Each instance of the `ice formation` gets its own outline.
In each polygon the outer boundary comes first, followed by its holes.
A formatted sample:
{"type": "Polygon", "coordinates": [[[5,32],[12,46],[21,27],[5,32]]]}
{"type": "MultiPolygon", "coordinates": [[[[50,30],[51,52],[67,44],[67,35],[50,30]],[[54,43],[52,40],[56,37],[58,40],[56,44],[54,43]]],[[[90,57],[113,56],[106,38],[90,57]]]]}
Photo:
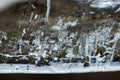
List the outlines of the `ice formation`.
{"type": "Polygon", "coordinates": [[[47,10],[45,18],[45,23],[49,24],[49,17],[51,5],[51,0],[47,0],[47,10]]]}
{"type": "MultiPolygon", "coordinates": [[[[78,25],[82,23],[83,22],[81,22],[76,19],[77,20],[73,20],[69,19],[64,21],[61,16],[60,18],[59,16],[58,22],[48,26],[50,27],[46,29],[48,30],[44,30],[44,25],[40,26],[38,26],[32,30],[24,28],[21,30],[21,34],[19,36],[15,37],[9,39],[7,43],[3,46],[2,42],[3,44],[7,38],[7,33],[1,32],[0,33],[0,48],[3,47],[1,46],[6,47],[7,49],[0,53],[1,58],[3,58],[3,62],[8,62],[8,64],[12,60],[15,62],[19,62],[19,60],[24,63],[24,62],[27,63],[34,64],[37,66],[41,66],[45,65],[54,64],[53,67],[55,64],[52,62],[57,62],[61,64],[65,64],[70,63],[69,68],[74,67],[76,66],[71,64],[77,63],[77,65],[82,64],[82,67],[88,66],[92,66],[95,62],[96,67],[100,66],[101,67],[105,65],[107,67],[111,65],[113,63],[115,55],[119,55],[119,49],[117,49],[119,41],[120,41],[120,24],[119,24],[111,19],[105,19],[105,20],[93,23],[92,28],[92,29],[86,32],[84,32],[86,26],[84,26],[78,25]],[[118,31],[114,31],[115,25],[116,24],[118,25],[117,30],[118,31]],[[95,59],[94,60],[94,61],[91,60],[95,59]]],[[[113,8],[117,5],[112,5],[115,4],[120,4],[118,3],[112,2],[111,0],[107,1],[106,0],[98,1],[94,0],[92,4],[90,5],[91,7],[102,8],[106,8],[110,7],[113,8]],[[101,4],[103,5],[98,5],[101,4]]],[[[51,0],[47,0],[47,9],[45,19],[45,23],[49,24],[49,17],[51,5],[51,0]]],[[[31,12],[29,17],[29,23],[32,23],[33,18],[34,20],[38,19],[39,15],[40,14],[35,14],[31,12]]],[[[86,15],[86,13],[83,13],[82,20],[86,15]]],[[[118,9],[116,12],[120,11],[118,9]]],[[[17,66],[16,69],[18,69],[17,66]]]]}
{"type": "Polygon", "coordinates": [[[4,32],[0,31],[0,46],[2,46],[3,40],[7,40],[7,34],[4,32]]]}
{"type": "Polygon", "coordinates": [[[93,0],[90,6],[90,7],[97,8],[101,8],[99,9],[106,8],[112,8],[112,9],[118,6],[119,4],[120,6],[120,1],[118,0],[93,0]]]}

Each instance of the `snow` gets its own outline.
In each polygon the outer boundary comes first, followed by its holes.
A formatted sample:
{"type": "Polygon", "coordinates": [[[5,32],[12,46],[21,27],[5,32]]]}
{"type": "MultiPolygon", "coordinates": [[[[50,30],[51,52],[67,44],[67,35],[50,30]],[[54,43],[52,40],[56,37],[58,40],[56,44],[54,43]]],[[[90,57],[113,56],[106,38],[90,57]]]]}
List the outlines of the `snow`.
{"type": "Polygon", "coordinates": [[[73,20],[75,21],[69,21],[65,23],[64,22],[63,28],[66,29],[69,27],[73,27],[77,25],[78,24],[78,20],[73,20]]]}
{"type": "Polygon", "coordinates": [[[61,30],[61,27],[54,25],[56,26],[52,26],[51,30],[53,31],[57,31],[61,30]]]}
{"type": "Polygon", "coordinates": [[[23,60],[27,60],[29,59],[25,56],[24,56],[19,59],[23,60]]]}
{"type": "Polygon", "coordinates": [[[45,58],[49,55],[47,55],[47,51],[45,50],[44,50],[41,56],[44,58],[45,58]]]}
{"type": "Polygon", "coordinates": [[[28,55],[13,55],[0,53],[0,55],[8,57],[24,57],[24,58],[28,55]]]}
{"type": "Polygon", "coordinates": [[[55,74],[64,73],[82,73],[97,72],[107,72],[116,71],[120,71],[120,66],[119,68],[120,64],[118,63],[114,63],[109,66],[105,65],[106,66],[101,65],[103,66],[95,66],[94,64],[90,67],[82,67],[84,66],[80,63],[69,63],[71,64],[67,63],[51,63],[51,66],[44,66],[38,67],[34,65],[28,64],[0,64],[0,73],[8,74],[9,73],[27,73],[31,74],[29,73],[36,74],[42,74],[40,73],[49,74],[47,73],[52,74],[53,74],[57,73],[55,74]]]}
{"type": "Polygon", "coordinates": [[[120,12],[120,6],[115,12],[118,13],[116,12],[120,12]]]}
{"type": "Polygon", "coordinates": [[[35,19],[37,19],[39,15],[37,13],[34,18],[35,19]]]}

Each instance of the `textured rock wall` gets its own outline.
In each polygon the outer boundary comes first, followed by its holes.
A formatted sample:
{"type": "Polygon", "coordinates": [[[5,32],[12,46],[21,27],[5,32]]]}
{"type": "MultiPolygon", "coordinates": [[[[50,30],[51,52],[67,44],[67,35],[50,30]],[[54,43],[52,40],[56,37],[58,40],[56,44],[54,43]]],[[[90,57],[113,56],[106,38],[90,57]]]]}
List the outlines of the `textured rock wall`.
{"type": "Polygon", "coordinates": [[[0,55],[2,59],[0,61],[3,62],[12,62],[30,63],[34,63],[39,60],[42,59],[44,64],[45,62],[47,65],[49,61],[56,61],[75,62],[79,60],[80,59],[87,64],[89,63],[92,56],[102,58],[107,62],[108,59],[111,63],[113,59],[115,60],[119,60],[119,43],[120,35],[119,37],[120,32],[118,31],[120,31],[119,26],[120,28],[120,21],[119,16],[120,18],[119,10],[116,14],[116,8],[111,10],[112,9],[102,9],[89,7],[94,3],[94,1],[90,2],[85,2],[79,3],[79,1],[73,0],[51,0],[51,6],[49,18],[49,23],[51,24],[45,24],[44,22],[47,9],[46,2],[45,0],[38,0],[34,1],[32,0],[28,2],[19,3],[15,5],[14,5],[0,13],[0,51],[0,55]]]}

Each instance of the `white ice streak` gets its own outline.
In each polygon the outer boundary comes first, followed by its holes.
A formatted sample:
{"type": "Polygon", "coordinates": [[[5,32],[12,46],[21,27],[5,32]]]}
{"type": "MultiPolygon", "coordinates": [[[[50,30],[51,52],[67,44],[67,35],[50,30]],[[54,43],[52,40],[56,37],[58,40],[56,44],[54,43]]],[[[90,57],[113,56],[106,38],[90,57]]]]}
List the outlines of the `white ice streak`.
{"type": "Polygon", "coordinates": [[[47,9],[45,19],[45,23],[48,24],[49,24],[49,17],[51,5],[51,0],[47,0],[47,9]]]}
{"type": "Polygon", "coordinates": [[[115,12],[117,13],[120,12],[120,6],[115,12]]]}
{"type": "Polygon", "coordinates": [[[26,33],[26,29],[24,27],[22,34],[22,38],[26,33]]]}
{"type": "Polygon", "coordinates": [[[0,46],[2,46],[3,40],[7,40],[7,34],[5,32],[1,31],[0,32],[0,46]]]}

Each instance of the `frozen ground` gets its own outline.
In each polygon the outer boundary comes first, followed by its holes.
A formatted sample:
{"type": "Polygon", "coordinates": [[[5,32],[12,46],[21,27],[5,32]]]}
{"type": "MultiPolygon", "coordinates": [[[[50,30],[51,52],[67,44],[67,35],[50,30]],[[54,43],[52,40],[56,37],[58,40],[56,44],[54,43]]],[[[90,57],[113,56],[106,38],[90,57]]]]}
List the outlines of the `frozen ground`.
{"type": "Polygon", "coordinates": [[[116,71],[120,71],[120,63],[114,63],[109,66],[104,66],[106,65],[100,66],[95,66],[94,64],[90,67],[83,67],[81,63],[70,63],[72,64],[68,63],[51,63],[51,66],[46,66],[38,67],[34,65],[26,64],[0,64],[0,73],[6,74],[9,73],[28,73],[39,74],[43,73],[42,74],[48,73],[52,74],[56,74],[57,72],[57,74],[62,73],[82,73],[97,72],[107,72],[116,71]]]}

